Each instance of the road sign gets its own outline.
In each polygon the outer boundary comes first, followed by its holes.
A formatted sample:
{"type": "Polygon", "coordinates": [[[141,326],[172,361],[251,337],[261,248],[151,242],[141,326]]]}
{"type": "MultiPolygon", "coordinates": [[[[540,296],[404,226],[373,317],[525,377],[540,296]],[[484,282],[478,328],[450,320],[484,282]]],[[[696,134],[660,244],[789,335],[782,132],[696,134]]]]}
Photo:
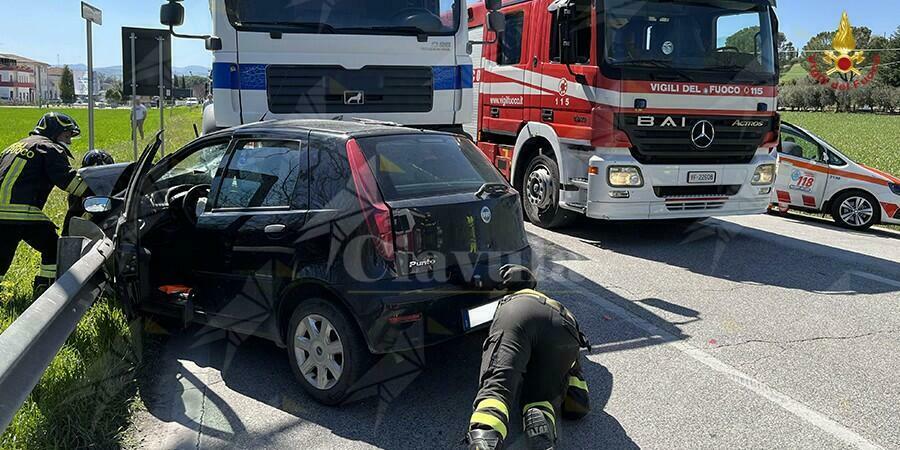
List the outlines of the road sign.
{"type": "Polygon", "coordinates": [[[102,25],[102,11],[95,7],[84,2],[81,2],[82,12],[82,17],[86,20],[94,23],[98,25],[102,25]]]}

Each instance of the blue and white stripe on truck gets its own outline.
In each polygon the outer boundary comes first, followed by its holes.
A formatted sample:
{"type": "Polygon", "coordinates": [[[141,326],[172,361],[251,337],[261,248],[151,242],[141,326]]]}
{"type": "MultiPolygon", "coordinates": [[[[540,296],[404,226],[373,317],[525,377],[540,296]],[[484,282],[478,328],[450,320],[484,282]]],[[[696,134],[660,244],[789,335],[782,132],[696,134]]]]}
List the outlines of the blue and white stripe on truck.
{"type": "MultiPolygon", "coordinates": [[[[253,90],[263,90],[267,89],[266,74],[267,64],[250,64],[214,63],[212,71],[212,85],[214,89],[253,90]]],[[[434,86],[435,91],[447,90],[473,89],[473,65],[459,65],[457,66],[433,66],[434,86]]]]}

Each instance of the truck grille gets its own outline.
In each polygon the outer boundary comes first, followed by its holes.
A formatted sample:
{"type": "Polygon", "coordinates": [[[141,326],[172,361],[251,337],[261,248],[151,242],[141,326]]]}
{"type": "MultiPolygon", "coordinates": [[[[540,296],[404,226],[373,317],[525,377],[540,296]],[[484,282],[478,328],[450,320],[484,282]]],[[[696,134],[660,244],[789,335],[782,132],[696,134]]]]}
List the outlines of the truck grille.
{"type": "Polygon", "coordinates": [[[657,197],[671,199],[688,199],[694,197],[721,197],[725,196],[730,197],[738,194],[742,185],[709,185],[707,186],[668,186],[654,187],[654,191],[657,197]]]}
{"type": "Polygon", "coordinates": [[[433,106],[433,70],[428,67],[389,67],[371,66],[356,70],[350,70],[337,66],[303,66],[271,65],[267,70],[269,108],[272,113],[281,114],[314,113],[330,114],[417,112],[430,112],[433,106]]]}
{"type": "Polygon", "coordinates": [[[772,131],[773,117],[712,116],[714,117],[624,114],[617,117],[618,127],[627,133],[633,145],[631,149],[632,156],[643,164],[746,164],[750,162],[768,132],[772,131]],[[715,135],[713,142],[708,148],[702,149],[694,145],[691,136],[692,130],[697,123],[705,119],[714,125],[715,135]]]}

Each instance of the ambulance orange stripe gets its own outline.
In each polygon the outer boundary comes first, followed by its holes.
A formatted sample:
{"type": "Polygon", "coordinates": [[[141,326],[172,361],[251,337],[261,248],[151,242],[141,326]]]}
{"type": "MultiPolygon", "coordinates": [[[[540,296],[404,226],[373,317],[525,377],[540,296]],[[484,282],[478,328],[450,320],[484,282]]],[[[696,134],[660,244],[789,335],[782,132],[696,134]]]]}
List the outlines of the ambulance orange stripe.
{"type": "Polygon", "coordinates": [[[777,193],[778,201],[782,203],[790,203],[791,201],[791,196],[789,192],[778,190],[777,193]]]}
{"type": "Polygon", "coordinates": [[[900,178],[898,178],[892,175],[874,168],[864,165],[860,164],[860,166],[864,167],[864,168],[877,174],[883,176],[889,180],[894,183],[900,184],[900,178]]]}
{"type": "Polygon", "coordinates": [[[809,163],[792,159],[781,155],[782,159],[797,167],[807,169],[816,172],[845,177],[888,187],[889,183],[887,180],[883,179],[832,168],[825,168],[809,163]]]}
{"type": "Polygon", "coordinates": [[[881,202],[881,204],[888,216],[888,217],[892,218],[896,218],[897,211],[900,210],[900,205],[897,205],[885,202],[881,202]]]}

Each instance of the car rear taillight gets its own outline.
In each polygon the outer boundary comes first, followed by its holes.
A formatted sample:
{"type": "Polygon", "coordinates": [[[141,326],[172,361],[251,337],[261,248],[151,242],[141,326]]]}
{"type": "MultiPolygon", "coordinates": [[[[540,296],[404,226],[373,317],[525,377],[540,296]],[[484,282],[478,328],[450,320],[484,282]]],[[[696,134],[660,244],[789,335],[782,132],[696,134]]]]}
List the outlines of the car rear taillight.
{"type": "Polygon", "coordinates": [[[395,258],[391,211],[384,201],[377,184],[376,178],[368,164],[361,148],[355,139],[350,139],[346,145],[347,154],[360,206],[370,233],[376,240],[376,246],[379,253],[385,260],[392,262],[395,258]]]}

